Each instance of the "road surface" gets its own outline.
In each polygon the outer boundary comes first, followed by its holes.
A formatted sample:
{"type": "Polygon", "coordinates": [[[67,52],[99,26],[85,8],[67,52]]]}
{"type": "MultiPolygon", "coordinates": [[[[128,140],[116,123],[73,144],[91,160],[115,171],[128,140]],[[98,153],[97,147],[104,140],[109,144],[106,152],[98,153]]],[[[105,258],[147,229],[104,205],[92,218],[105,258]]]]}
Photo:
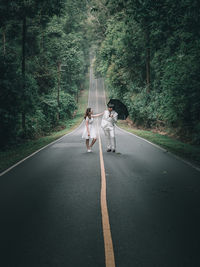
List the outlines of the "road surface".
{"type": "MultiPolygon", "coordinates": [[[[96,119],[96,127],[100,133],[100,138],[96,144],[92,153],[87,153],[84,142],[81,138],[83,124],[76,130],[32,156],[0,177],[0,267],[37,267],[42,266],[55,267],[97,267],[111,266],[126,267],[200,267],[199,249],[200,239],[200,173],[195,169],[161,149],[135,136],[118,129],[116,130],[117,144],[117,153],[106,153],[104,134],[98,125],[101,119],[96,119]],[[102,201],[101,183],[105,173],[106,187],[102,201]],[[106,237],[110,238],[111,247],[106,248],[105,241],[106,237]],[[114,261],[109,262],[105,258],[114,256],[114,261]],[[105,218],[107,226],[102,223],[102,213],[105,218]],[[100,165],[102,158],[104,166],[100,165]]],[[[105,96],[102,79],[95,79],[91,68],[90,75],[90,83],[89,104],[96,113],[105,110],[105,96]]]]}

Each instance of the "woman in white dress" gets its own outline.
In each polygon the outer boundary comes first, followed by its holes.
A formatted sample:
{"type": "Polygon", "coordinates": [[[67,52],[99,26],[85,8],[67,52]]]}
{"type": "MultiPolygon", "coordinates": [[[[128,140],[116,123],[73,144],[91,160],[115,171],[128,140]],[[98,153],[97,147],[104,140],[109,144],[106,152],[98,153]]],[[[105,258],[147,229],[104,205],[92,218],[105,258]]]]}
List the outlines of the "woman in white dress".
{"type": "Polygon", "coordinates": [[[96,142],[97,138],[96,132],[95,130],[94,123],[93,125],[94,119],[92,118],[97,117],[103,115],[103,112],[95,115],[93,115],[93,112],[91,108],[87,108],[84,117],[85,121],[85,125],[82,136],[86,141],[86,147],[88,152],[89,152],[93,151],[91,149],[95,142],[96,142]],[[89,144],[90,139],[92,139],[92,140],[91,144],[89,144]]]}

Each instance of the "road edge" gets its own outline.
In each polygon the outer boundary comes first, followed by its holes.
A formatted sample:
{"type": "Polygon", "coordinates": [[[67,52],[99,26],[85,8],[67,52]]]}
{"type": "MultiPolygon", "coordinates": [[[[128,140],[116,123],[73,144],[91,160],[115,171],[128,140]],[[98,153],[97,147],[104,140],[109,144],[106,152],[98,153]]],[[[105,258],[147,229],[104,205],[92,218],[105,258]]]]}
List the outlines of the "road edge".
{"type": "Polygon", "coordinates": [[[116,128],[122,131],[123,132],[127,133],[136,137],[139,139],[140,139],[150,144],[166,153],[167,153],[177,159],[183,162],[191,167],[196,170],[200,172],[200,167],[199,167],[184,159],[165,149],[160,146],[149,141],[126,130],[121,128],[120,127],[116,125],[116,128]]]}
{"type": "Polygon", "coordinates": [[[2,176],[14,168],[19,165],[23,162],[29,158],[33,156],[42,150],[57,142],[67,136],[75,132],[76,131],[82,126],[83,122],[84,121],[82,121],[79,126],[78,125],[75,129],[59,138],[55,140],[43,147],[37,150],[28,156],[21,160],[16,163],[2,172],[0,173],[0,177],[2,176]]]}

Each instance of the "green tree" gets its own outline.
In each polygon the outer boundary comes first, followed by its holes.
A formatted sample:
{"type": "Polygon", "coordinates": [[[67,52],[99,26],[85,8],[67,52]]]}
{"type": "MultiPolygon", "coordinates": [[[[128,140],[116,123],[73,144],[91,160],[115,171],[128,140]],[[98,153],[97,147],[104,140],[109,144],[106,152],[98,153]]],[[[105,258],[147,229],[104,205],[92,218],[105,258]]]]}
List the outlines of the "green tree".
{"type": "MultiPolygon", "coordinates": [[[[99,43],[96,54],[96,75],[103,75],[106,79],[106,83],[110,91],[111,97],[118,97],[127,104],[131,117],[136,123],[145,125],[149,127],[161,124],[170,127],[192,141],[196,142],[200,142],[199,119],[200,103],[199,78],[198,72],[199,66],[199,52],[200,32],[198,31],[200,24],[198,12],[200,7],[198,1],[184,0],[178,2],[170,0],[160,1],[120,0],[100,1],[99,6],[95,0],[90,3],[95,7],[95,15],[100,22],[99,31],[104,28],[104,35],[96,35],[99,39],[99,43]],[[100,4],[104,6],[101,9],[100,4]]],[[[97,29],[97,23],[94,23],[94,28],[97,29]]]]}
{"type": "Polygon", "coordinates": [[[79,90],[84,79],[88,64],[87,56],[89,52],[86,26],[87,16],[85,12],[85,1],[56,1],[3,1],[0,5],[1,22],[0,29],[3,37],[0,44],[2,48],[0,56],[2,63],[0,67],[1,71],[0,75],[1,97],[0,102],[1,128],[0,130],[2,145],[10,144],[12,142],[23,141],[22,138],[33,138],[46,132],[50,131],[59,123],[58,116],[60,121],[70,117],[76,107],[75,101],[79,90]],[[73,16],[70,26],[68,25],[69,20],[73,16]],[[58,68],[58,64],[62,69],[58,68]]]}

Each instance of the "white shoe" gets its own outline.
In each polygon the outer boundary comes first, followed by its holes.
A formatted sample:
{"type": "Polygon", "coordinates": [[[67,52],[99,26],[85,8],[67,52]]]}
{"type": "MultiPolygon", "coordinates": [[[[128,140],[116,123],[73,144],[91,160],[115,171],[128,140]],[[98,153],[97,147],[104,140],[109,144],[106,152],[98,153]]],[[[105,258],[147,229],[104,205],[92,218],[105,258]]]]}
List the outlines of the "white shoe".
{"type": "Polygon", "coordinates": [[[92,152],[91,149],[88,149],[87,152],[92,152]]]}

